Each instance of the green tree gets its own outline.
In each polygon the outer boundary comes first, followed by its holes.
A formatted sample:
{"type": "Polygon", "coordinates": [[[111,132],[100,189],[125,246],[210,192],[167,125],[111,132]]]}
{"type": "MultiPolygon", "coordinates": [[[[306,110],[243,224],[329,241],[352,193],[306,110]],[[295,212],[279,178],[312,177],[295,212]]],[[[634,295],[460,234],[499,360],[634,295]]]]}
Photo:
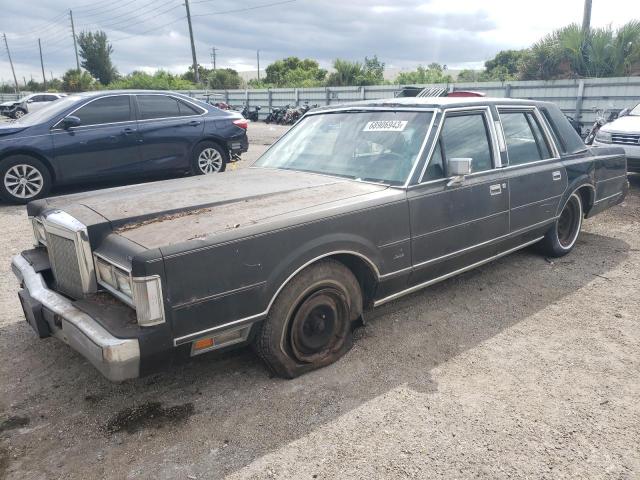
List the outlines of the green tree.
{"type": "Polygon", "coordinates": [[[75,69],[70,69],[63,75],[62,82],[62,90],[66,92],[79,92],[93,90],[99,87],[98,83],[88,72],[75,69]]]}
{"type": "Polygon", "coordinates": [[[526,50],[505,50],[498,52],[494,58],[486,61],[484,65],[486,70],[491,77],[491,71],[499,68],[502,75],[507,74],[515,77],[518,73],[519,63],[525,54],[526,50]]]}
{"type": "Polygon", "coordinates": [[[241,78],[236,70],[229,68],[225,68],[223,69],[218,69],[210,72],[207,78],[209,83],[210,88],[217,89],[239,89],[243,83],[243,79],[241,78]]]}
{"type": "Polygon", "coordinates": [[[142,89],[165,90],[187,90],[196,88],[196,85],[178,75],[174,75],[162,70],[158,70],[153,74],[139,71],[135,71],[127,75],[120,78],[109,85],[109,89],[142,89]]]}
{"type": "Polygon", "coordinates": [[[266,77],[264,80],[264,84],[275,87],[306,87],[321,86],[327,74],[326,70],[320,68],[317,61],[310,59],[301,59],[297,57],[288,57],[271,63],[266,69],[266,77]]]}
{"type": "Polygon", "coordinates": [[[118,73],[111,60],[111,54],[113,51],[112,45],[108,42],[106,33],[102,31],[92,32],[86,32],[82,31],[78,37],[79,53],[82,58],[81,66],[87,70],[93,77],[97,79],[104,85],[108,85],[117,78],[118,73]]]}
{"type": "Polygon", "coordinates": [[[384,84],[384,70],[385,64],[378,59],[376,55],[371,58],[365,57],[364,62],[352,61],[341,59],[334,60],[333,67],[334,71],[330,73],[326,81],[327,86],[360,86],[384,84]]]}
{"type": "Polygon", "coordinates": [[[414,84],[450,83],[452,82],[452,77],[445,73],[444,69],[440,64],[432,63],[426,68],[419,65],[415,71],[405,72],[401,72],[396,79],[396,83],[403,85],[414,84]]]}

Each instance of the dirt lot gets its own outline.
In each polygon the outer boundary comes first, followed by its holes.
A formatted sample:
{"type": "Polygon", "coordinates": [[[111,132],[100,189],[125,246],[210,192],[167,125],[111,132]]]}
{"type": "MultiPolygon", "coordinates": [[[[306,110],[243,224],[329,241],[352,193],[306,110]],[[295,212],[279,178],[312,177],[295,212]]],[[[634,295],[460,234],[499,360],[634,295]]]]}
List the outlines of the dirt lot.
{"type": "MultiPolygon", "coordinates": [[[[29,245],[32,237],[23,208],[0,205],[0,457],[0,478],[23,479],[151,478],[158,479],[278,478],[282,479],[385,478],[554,478],[625,479],[640,478],[640,292],[640,177],[632,177],[632,192],[625,203],[587,222],[573,254],[551,262],[528,249],[385,306],[369,315],[367,327],[358,330],[355,348],[337,364],[292,381],[271,378],[249,350],[219,359],[202,356],[186,365],[158,375],[119,385],[108,383],[86,361],[53,339],[38,341],[22,317],[16,295],[17,286],[9,268],[10,257],[29,245]]],[[[284,129],[252,124],[252,157],[284,129]]]]}

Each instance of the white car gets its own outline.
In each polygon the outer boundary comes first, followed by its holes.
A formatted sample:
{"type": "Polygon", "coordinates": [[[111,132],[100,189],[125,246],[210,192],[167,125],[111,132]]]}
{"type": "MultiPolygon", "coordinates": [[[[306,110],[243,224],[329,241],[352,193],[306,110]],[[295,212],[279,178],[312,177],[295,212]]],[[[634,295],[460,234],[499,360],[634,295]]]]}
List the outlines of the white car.
{"type": "Polygon", "coordinates": [[[638,104],[626,115],[602,126],[596,135],[593,146],[607,146],[616,145],[624,148],[627,158],[627,170],[630,172],[640,172],[640,104],[638,104]]]}
{"type": "Polygon", "coordinates": [[[57,100],[65,96],[64,94],[54,93],[34,93],[13,101],[4,102],[0,104],[0,114],[9,117],[17,119],[20,118],[26,114],[40,109],[50,104],[50,102],[57,100]]]}

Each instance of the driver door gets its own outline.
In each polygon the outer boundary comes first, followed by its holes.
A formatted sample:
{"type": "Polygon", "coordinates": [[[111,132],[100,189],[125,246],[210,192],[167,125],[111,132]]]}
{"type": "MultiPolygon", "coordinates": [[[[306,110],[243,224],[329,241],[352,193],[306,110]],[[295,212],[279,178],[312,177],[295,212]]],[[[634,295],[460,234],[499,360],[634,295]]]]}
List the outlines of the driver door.
{"type": "Polygon", "coordinates": [[[413,271],[409,280],[410,285],[418,285],[454,272],[495,254],[497,242],[509,233],[509,184],[501,168],[499,152],[495,139],[492,115],[488,107],[476,107],[446,110],[440,125],[438,136],[419,184],[407,190],[410,211],[412,256],[413,271]],[[453,158],[471,158],[472,171],[460,184],[453,184],[447,163],[453,158]]]}

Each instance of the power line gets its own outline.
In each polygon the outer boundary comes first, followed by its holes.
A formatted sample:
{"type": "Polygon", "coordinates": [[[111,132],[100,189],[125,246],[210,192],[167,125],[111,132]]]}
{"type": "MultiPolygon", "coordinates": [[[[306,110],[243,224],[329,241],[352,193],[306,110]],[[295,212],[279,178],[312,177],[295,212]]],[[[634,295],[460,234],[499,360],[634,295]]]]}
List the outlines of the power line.
{"type": "MultiPolygon", "coordinates": [[[[264,8],[296,2],[298,0],[286,0],[282,1],[246,7],[239,9],[230,10],[213,12],[201,14],[194,14],[193,17],[198,17],[216,15],[228,14],[233,13],[237,13],[264,8]]],[[[213,0],[201,0],[198,2],[192,2],[195,3],[202,3],[213,0]]]]}

